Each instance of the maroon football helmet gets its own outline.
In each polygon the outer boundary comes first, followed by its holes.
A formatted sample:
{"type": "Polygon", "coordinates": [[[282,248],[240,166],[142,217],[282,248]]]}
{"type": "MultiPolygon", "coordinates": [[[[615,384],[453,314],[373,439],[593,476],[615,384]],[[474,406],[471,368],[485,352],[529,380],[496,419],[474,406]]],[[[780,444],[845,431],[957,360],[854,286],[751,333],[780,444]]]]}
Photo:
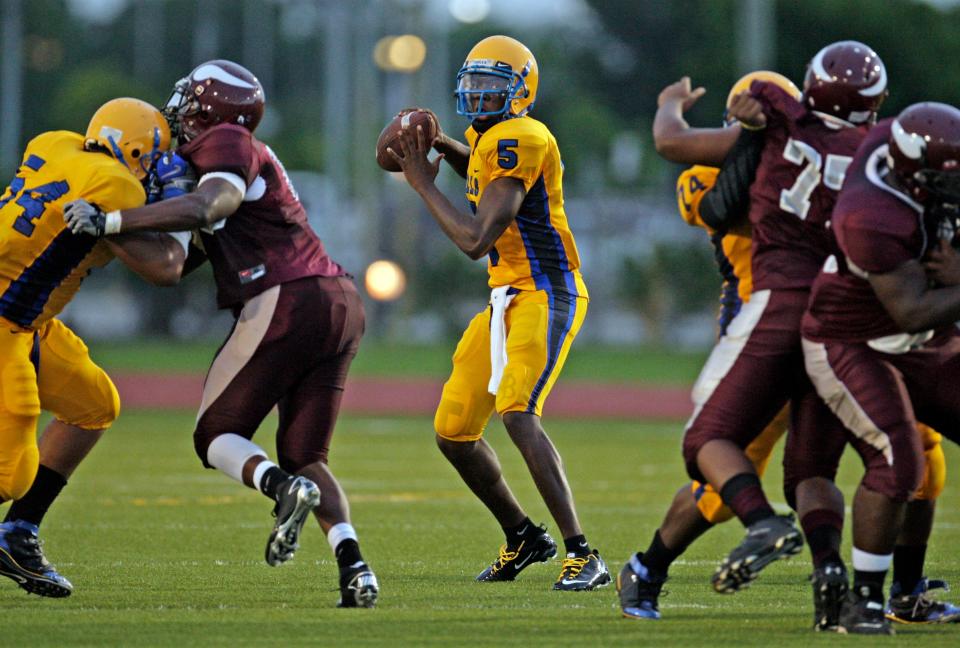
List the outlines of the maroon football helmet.
{"type": "Polygon", "coordinates": [[[912,104],[899,114],[892,124],[889,140],[888,159],[897,184],[919,202],[926,204],[930,202],[960,204],[960,110],[947,104],[932,102],[912,104]]]}
{"type": "Polygon", "coordinates": [[[212,60],[199,65],[185,78],[178,81],[163,111],[175,134],[188,141],[206,129],[221,123],[231,123],[241,125],[253,132],[263,116],[265,101],[263,88],[257,78],[248,70],[239,64],[226,60],[212,60]]]}
{"type": "Polygon", "coordinates": [[[887,74],[882,60],[869,46],[857,41],[839,41],[823,48],[812,58],[808,66],[804,82],[803,102],[812,110],[830,115],[852,124],[859,125],[875,121],[877,111],[887,95],[887,74]]]}

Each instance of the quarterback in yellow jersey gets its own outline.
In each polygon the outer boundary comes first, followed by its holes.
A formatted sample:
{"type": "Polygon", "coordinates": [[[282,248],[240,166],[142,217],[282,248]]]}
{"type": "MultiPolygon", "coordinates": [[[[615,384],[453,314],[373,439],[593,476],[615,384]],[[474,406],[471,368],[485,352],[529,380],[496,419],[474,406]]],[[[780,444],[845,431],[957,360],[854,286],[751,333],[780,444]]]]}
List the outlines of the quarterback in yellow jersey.
{"type": "Polygon", "coordinates": [[[440,132],[432,142],[426,141],[422,129],[403,131],[393,156],[444,232],[460,249],[474,260],[487,255],[491,303],[470,322],[453,355],[453,371],[444,388],[435,418],[436,439],[440,449],[504,529],[506,540],[496,560],[476,578],[480,581],[509,581],[531,563],[545,561],[556,554],[556,544],[544,528],[532,523],[505,482],[497,456],[482,436],[491,414],[496,410],[525,460],[535,482],[563,536],[566,555],[554,586],[555,590],[588,590],[609,583],[610,575],[598,552],[590,547],[580,526],[560,456],[540,424],[541,411],[585,317],[588,294],[579,270],[580,262],[564,209],[562,190],[563,168],[556,140],[545,125],[527,115],[536,100],[539,75],[536,59],[524,45],[507,36],[491,36],[474,45],[457,77],[458,113],[472,119],[465,145],[440,132]],[[473,215],[458,210],[433,184],[443,157],[466,181],[466,193],[473,215]],[[426,158],[432,145],[442,154],[432,162],[426,158]]]}
{"type": "Polygon", "coordinates": [[[126,97],[108,102],[92,117],[86,135],[67,131],[46,132],[29,142],[16,175],[0,197],[0,330],[0,501],[15,500],[0,528],[0,574],[10,577],[28,592],[54,597],[69,596],[73,586],[44,559],[37,537],[40,520],[75,468],[119,413],[119,396],[107,374],[91,360],[85,344],[55,317],[74,296],[86,274],[117,256],[148,280],[159,284],[176,283],[186,252],[186,238],[152,234],[130,236],[107,243],[87,235],[75,235],[66,227],[62,213],[66,202],[82,197],[109,210],[141,206],[147,197],[141,183],[154,159],[169,146],[171,134],[161,114],[147,103],[126,97]],[[36,427],[41,410],[52,412],[54,418],[37,444],[36,427]]]}

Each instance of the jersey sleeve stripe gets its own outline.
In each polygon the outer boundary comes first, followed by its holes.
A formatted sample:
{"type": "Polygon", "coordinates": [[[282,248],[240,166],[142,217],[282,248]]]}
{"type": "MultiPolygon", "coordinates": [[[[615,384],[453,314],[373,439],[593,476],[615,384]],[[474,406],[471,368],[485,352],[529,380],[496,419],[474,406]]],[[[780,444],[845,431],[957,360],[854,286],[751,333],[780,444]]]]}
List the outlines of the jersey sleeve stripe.
{"type": "Polygon", "coordinates": [[[74,235],[69,229],[65,229],[57,235],[37,258],[14,280],[0,298],[0,315],[17,325],[28,327],[42,312],[52,293],[90,253],[97,241],[94,237],[86,235],[74,235]]]}

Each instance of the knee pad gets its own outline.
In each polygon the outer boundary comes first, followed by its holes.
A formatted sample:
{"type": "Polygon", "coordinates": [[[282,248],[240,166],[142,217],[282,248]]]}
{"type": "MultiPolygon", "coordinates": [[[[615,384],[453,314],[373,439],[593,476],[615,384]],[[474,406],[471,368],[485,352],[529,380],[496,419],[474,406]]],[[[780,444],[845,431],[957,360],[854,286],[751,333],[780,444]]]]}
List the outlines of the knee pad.
{"type": "Polygon", "coordinates": [[[461,442],[474,441],[481,439],[491,412],[481,415],[475,410],[479,408],[467,406],[461,399],[451,398],[445,392],[436,411],[434,421],[434,429],[437,435],[444,439],[461,442]]]}
{"type": "Polygon", "coordinates": [[[39,464],[39,454],[37,446],[35,444],[4,451],[8,458],[0,467],[0,500],[16,500],[22,498],[29,490],[36,476],[39,464]]]}
{"type": "Polygon", "coordinates": [[[938,443],[925,451],[925,471],[921,485],[914,495],[914,499],[927,500],[936,500],[944,489],[946,477],[946,465],[944,453],[941,445],[938,443]]]}
{"type": "Polygon", "coordinates": [[[690,488],[697,503],[697,507],[704,519],[713,524],[720,524],[729,520],[734,516],[733,512],[723,502],[719,495],[709,484],[693,481],[690,488]]]}

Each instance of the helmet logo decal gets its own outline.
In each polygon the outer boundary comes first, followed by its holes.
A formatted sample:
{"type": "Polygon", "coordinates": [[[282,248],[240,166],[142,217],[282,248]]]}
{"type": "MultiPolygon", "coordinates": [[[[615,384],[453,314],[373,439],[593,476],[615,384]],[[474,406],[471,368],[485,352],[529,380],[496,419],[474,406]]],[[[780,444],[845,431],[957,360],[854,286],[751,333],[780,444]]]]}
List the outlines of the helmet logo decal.
{"type": "Polygon", "coordinates": [[[885,91],[887,86],[887,77],[885,67],[882,63],[873,66],[879,73],[878,79],[870,86],[859,91],[862,96],[875,96],[879,95],[885,91]]]}
{"type": "Polygon", "coordinates": [[[896,143],[901,152],[907,157],[911,159],[917,160],[921,159],[926,147],[924,139],[922,136],[916,133],[908,133],[902,126],[898,120],[895,120],[891,127],[891,132],[896,143]]]}
{"type": "Polygon", "coordinates": [[[823,62],[824,55],[827,48],[825,48],[818,52],[811,62],[811,66],[816,76],[823,79],[827,78],[831,78],[832,75],[829,74],[825,68],[823,62]]]}
{"type": "Polygon", "coordinates": [[[254,85],[232,74],[220,67],[215,65],[202,65],[193,72],[193,79],[197,81],[211,79],[220,81],[226,84],[248,89],[255,89],[254,85]]]}
{"type": "Polygon", "coordinates": [[[118,141],[122,139],[123,135],[122,131],[118,129],[105,125],[100,128],[99,137],[105,140],[114,139],[112,140],[118,141]]]}

